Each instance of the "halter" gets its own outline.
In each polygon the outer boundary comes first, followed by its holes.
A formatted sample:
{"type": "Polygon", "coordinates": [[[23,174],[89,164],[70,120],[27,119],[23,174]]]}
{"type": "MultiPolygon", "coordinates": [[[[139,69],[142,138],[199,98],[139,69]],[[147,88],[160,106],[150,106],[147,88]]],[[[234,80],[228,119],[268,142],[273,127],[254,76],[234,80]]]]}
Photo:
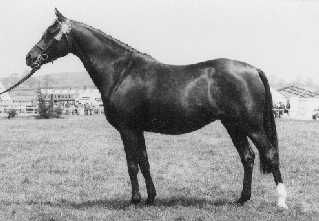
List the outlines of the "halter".
{"type": "Polygon", "coordinates": [[[60,26],[60,30],[59,31],[55,36],[54,38],[50,39],[50,40],[45,47],[41,46],[38,41],[38,43],[35,46],[40,49],[41,53],[37,58],[37,59],[35,62],[36,67],[38,67],[42,64],[41,63],[47,60],[49,56],[47,54],[47,50],[52,46],[54,41],[59,41],[61,40],[63,36],[65,36],[67,44],[67,48],[68,52],[70,52],[71,46],[71,41],[68,35],[71,32],[72,28],[71,22],[68,20],[67,20],[63,22],[59,22],[60,26]]]}

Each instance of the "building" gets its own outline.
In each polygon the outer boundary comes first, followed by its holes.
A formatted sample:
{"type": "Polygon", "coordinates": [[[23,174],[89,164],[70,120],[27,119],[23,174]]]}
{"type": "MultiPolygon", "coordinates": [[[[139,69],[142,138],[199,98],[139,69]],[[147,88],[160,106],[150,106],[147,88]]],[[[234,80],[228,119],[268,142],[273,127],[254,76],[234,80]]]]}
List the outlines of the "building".
{"type": "Polygon", "coordinates": [[[290,107],[289,112],[289,117],[293,119],[307,120],[311,120],[315,111],[319,108],[319,93],[307,88],[294,85],[290,85],[282,88],[278,90],[287,100],[289,104],[290,107]]]}
{"type": "MultiPolygon", "coordinates": [[[[89,88],[85,87],[81,88],[72,88],[66,87],[58,88],[54,87],[50,88],[31,88],[19,87],[11,91],[0,96],[0,115],[7,115],[11,109],[16,109],[18,116],[29,115],[35,115],[38,113],[39,101],[39,95],[47,103],[53,102],[53,108],[56,107],[62,108],[64,114],[99,114],[104,113],[103,105],[99,91],[95,88],[89,88]]],[[[0,91],[4,90],[9,86],[5,87],[0,81],[0,91]]]]}
{"type": "Polygon", "coordinates": [[[32,115],[37,114],[38,108],[38,103],[37,94],[36,90],[32,89],[17,89],[9,92],[9,97],[10,95],[12,103],[11,105],[11,109],[15,109],[16,110],[18,115],[32,115]]]}
{"type": "Polygon", "coordinates": [[[97,114],[101,114],[104,113],[104,109],[103,104],[101,97],[101,95],[98,89],[82,89],[77,91],[76,101],[77,101],[80,113],[81,114],[90,114],[92,115],[93,113],[97,114]]]}
{"type": "Polygon", "coordinates": [[[92,113],[100,114],[104,112],[103,104],[101,98],[100,92],[94,88],[85,88],[81,89],[77,88],[46,88],[40,90],[41,94],[47,102],[53,100],[54,105],[62,108],[64,114],[74,114],[74,113],[83,115],[86,114],[94,114],[92,113]]]}

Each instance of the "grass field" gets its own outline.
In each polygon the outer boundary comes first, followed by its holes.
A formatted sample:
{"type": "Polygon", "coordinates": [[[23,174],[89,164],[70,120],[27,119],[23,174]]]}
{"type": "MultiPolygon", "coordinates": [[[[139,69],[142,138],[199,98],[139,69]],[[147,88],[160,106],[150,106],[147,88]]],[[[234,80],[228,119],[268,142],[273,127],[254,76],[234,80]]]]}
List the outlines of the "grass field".
{"type": "MultiPolygon", "coordinates": [[[[146,207],[142,204],[135,206],[129,205],[130,187],[124,152],[118,133],[108,124],[103,116],[80,117],[55,120],[14,119],[12,120],[0,119],[0,220],[34,220],[49,221],[72,220],[192,220],[200,221],[205,220],[319,220],[319,122],[311,121],[294,121],[282,120],[277,122],[280,146],[281,168],[285,182],[288,188],[289,196],[287,203],[290,208],[286,211],[277,209],[275,187],[272,176],[264,176],[259,173],[258,157],[256,160],[253,178],[252,199],[242,207],[237,207],[232,203],[240,196],[243,172],[239,157],[226,132],[218,121],[194,133],[177,136],[169,136],[146,133],[146,138],[152,173],[158,195],[154,206],[146,207]]],[[[146,195],[145,185],[140,173],[141,195],[145,201],[146,195]]]]}

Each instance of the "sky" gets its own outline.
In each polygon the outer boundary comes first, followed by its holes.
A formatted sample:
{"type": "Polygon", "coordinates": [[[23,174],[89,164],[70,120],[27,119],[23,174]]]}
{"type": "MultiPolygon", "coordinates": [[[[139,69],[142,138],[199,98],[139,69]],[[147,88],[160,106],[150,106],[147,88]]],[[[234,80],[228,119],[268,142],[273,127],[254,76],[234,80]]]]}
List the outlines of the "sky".
{"type": "MultiPolygon", "coordinates": [[[[27,68],[25,64],[25,55],[40,38],[43,32],[55,20],[54,7],[56,7],[67,17],[93,26],[141,51],[149,54],[160,61],[172,64],[185,64],[223,57],[244,61],[264,70],[270,76],[292,80],[310,78],[319,82],[319,1],[313,0],[158,0],[116,0],[111,1],[105,0],[72,0],[6,0],[1,2],[0,25],[1,29],[0,34],[0,78],[15,73],[22,74],[27,68]]],[[[51,64],[47,64],[40,69],[37,74],[43,74],[61,72],[73,72],[84,71],[83,66],[77,57],[69,55],[51,64]]]]}

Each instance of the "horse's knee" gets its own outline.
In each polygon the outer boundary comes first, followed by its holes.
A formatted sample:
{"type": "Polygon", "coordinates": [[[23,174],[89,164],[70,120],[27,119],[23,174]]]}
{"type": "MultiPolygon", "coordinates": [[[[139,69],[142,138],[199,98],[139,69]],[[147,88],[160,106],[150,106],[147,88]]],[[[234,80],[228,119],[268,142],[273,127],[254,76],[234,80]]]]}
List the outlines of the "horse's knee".
{"type": "Polygon", "coordinates": [[[135,163],[132,162],[128,163],[128,172],[130,176],[131,177],[136,176],[138,174],[139,170],[138,165],[135,163]]]}
{"type": "Polygon", "coordinates": [[[250,150],[246,152],[242,159],[242,162],[245,168],[252,168],[254,166],[255,154],[252,150],[250,150]]]}

